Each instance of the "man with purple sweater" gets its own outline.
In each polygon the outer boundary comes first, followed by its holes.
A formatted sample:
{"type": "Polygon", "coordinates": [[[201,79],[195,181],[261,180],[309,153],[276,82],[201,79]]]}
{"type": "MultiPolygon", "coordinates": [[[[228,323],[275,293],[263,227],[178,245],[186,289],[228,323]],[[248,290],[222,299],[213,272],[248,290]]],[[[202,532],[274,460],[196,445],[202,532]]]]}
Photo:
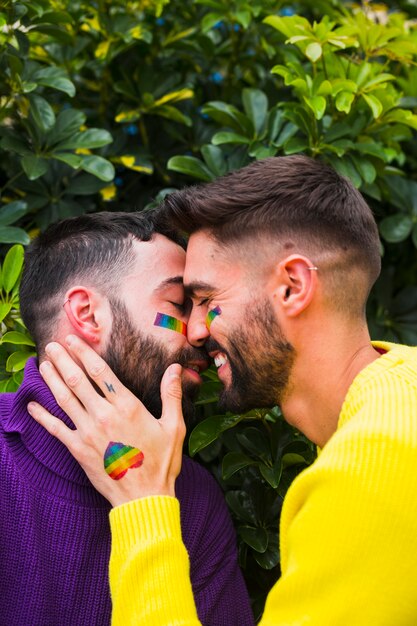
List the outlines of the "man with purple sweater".
{"type": "MultiPolygon", "coordinates": [[[[125,385],[138,396],[154,415],[162,414],[159,386],[164,371],[170,363],[181,362],[184,372],[184,415],[192,416],[192,400],[201,382],[199,373],[208,365],[204,352],[189,345],[186,338],[187,303],[184,299],[182,280],[186,252],[171,232],[156,230],[152,217],[133,213],[99,213],[66,220],[51,227],[30,245],[27,251],[21,287],[21,310],[23,318],[37,345],[39,360],[43,361],[45,345],[52,340],[61,341],[69,332],[80,336],[102,355],[125,385]]],[[[64,446],[28,415],[26,405],[34,399],[71,427],[71,421],[56,402],[40,376],[37,360],[31,358],[26,367],[23,384],[17,392],[0,395],[0,558],[0,623],[9,626],[104,626],[110,623],[111,603],[108,581],[108,564],[110,551],[109,504],[93,487],[81,468],[64,446]]],[[[175,490],[180,502],[183,539],[190,557],[192,583],[200,621],[207,626],[252,626],[253,620],[246,590],[237,563],[235,535],[221,492],[212,477],[196,463],[185,457],[175,490]]],[[[65,398],[60,398],[60,405],[65,407],[65,398]]]]}

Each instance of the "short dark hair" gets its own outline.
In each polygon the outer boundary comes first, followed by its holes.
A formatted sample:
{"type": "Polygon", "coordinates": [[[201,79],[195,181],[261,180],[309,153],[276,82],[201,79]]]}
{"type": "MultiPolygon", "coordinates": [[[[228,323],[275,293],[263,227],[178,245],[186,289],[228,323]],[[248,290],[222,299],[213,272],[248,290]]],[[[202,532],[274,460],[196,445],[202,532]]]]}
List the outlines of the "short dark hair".
{"type": "Polygon", "coordinates": [[[379,274],[381,265],[379,236],[377,226],[371,210],[360,193],[349,180],[340,175],[330,166],[320,161],[301,155],[268,158],[254,162],[240,170],[234,171],[212,182],[174,192],[166,196],[161,207],[161,219],[183,232],[191,234],[199,230],[208,230],[216,241],[227,246],[253,237],[266,236],[278,241],[295,240],[317,250],[341,250],[352,266],[361,268],[367,276],[368,286],[372,285],[379,274]]]}
{"type": "Polygon", "coordinates": [[[25,252],[25,259],[20,288],[20,307],[22,318],[37,345],[38,351],[42,350],[51,337],[54,323],[63,304],[62,296],[74,281],[87,281],[103,293],[113,297],[118,284],[134,260],[132,252],[133,240],[150,241],[155,233],[162,234],[184,248],[184,242],[171,228],[155,223],[154,212],[99,212],[66,219],[52,225],[31,242],[25,252]]]}

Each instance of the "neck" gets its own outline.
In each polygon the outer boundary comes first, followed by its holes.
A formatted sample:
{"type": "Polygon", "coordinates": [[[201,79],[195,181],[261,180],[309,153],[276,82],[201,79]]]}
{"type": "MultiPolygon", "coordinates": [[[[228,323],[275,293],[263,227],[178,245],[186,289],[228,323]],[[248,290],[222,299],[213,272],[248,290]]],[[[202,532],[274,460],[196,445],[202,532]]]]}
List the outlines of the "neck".
{"type": "Polygon", "coordinates": [[[359,326],[346,325],[346,321],[338,320],[333,329],[326,323],[318,324],[317,332],[310,328],[303,338],[297,336],[296,358],[288,386],[288,391],[280,405],[287,421],[301,431],[313,442],[322,448],[336,430],[341,409],[349,388],[356,377],[361,371],[380,356],[370,343],[370,337],[366,324],[359,326]]]}

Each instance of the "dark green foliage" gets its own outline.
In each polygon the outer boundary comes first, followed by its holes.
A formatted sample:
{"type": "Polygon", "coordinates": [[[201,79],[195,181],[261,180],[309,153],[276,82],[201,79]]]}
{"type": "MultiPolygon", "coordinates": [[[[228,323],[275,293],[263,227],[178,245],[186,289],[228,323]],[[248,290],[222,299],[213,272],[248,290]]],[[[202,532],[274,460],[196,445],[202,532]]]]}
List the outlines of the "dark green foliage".
{"type": "MultiPolygon", "coordinates": [[[[373,2],[351,3],[335,0],[288,2],[281,0],[136,0],[102,0],[98,3],[81,0],[4,0],[0,5],[0,239],[3,259],[9,243],[26,245],[33,234],[60,218],[98,210],[139,210],[152,205],[171,190],[194,182],[210,180],[259,158],[302,152],[330,163],[362,191],[375,212],[381,235],[384,270],[369,300],[368,314],[372,337],[417,344],[417,142],[417,35],[415,2],[401,1],[384,6],[373,2]]],[[[241,416],[219,415],[215,405],[219,383],[214,372],[208,372],[199,403],[203,421],[190,436],[189,449],[209,466],[222,485],[238,529],[241,559],[259,616],[265,594],[279,573],[278,520],[283,496],[295,475],[314,459],[314,447],[284,422],[277,408],[241,416]]],[[[21,268],[22,247],[14,247],[4,260],[2,273],[0,383],[2,389],[15,389],[32,346],[19,317],[17,289],[21,268]]]]}

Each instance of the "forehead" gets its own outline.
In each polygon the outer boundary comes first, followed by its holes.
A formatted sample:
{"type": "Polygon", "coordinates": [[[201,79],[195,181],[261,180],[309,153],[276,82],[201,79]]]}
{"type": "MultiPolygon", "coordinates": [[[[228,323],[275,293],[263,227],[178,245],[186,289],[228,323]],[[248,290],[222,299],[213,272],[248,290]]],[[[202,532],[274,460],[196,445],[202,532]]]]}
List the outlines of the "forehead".
{"type": "Polygon", "coordinates": [[[233,260],[233,255],[228,253],[227,248],[222,248],[209,234],[204,231],[198,231],[190,236],[189,242],[187,248],[186,262],[184,274],[184,284],[186,287],[190,285],[195,285],[200,283],[210,285],[215,288],[219,287],[232,278],[237,279],[241,277],[243,269],[241,264],[237,259],[233,260]]]}
{"type": "Polygon", "coordinates": [[[159,287],[165,281],[183,276],[185,264],[185,251],[178,245],[162,235],[156,234],[151,241],[146,242],[138,241],[133,241],[133,248],[135,256],[135,260],[124,282],[139,281],[142,292],[152,292],[159,287]]]}

